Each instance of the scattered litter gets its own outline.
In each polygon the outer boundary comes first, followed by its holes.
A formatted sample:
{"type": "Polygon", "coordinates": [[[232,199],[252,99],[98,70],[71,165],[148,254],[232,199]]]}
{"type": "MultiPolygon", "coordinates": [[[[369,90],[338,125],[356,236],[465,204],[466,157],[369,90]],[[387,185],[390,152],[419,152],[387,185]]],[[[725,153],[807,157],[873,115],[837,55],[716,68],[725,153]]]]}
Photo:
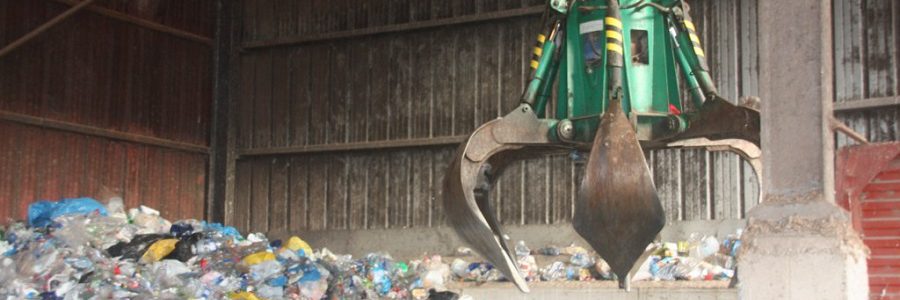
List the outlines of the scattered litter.
{"type": "MultiPolygon", "coordinates": [[[[503,275],[489,262],[479,261],[471,249],[460,246],[450,258],[430,254],[408,262],[395,260],[387,253],[374,252],[360,258],[336,254],[324,248],[316,250],[298,236],[283,240],[269,240],[263,233],[252,233],[244,237],[234,227],[194,220],[168,221],[152,208],[141,206],[126,211],[121,198],[113,197],[105,206],[90,198],[65,199],[58,202],[38,201],[29,207],[28,223],[17,222],[0,229],[0,298],[39,299],[125,298],[198,299],[472,299],[447,289],[454,282],[473,282],[504,281],[503,275]]],[[[726,280],[734,276],[735,257],[740,248],[740,232],[719,242],[715,237],[693,236],[685,242],[652,244],[657,250],[638,270],[635,279],[652,280],[726,280]]],[[[573,244],[566,247],[549,245],[533,250],[522,240],[515,244],[516,263],[527,281],[571,281],[616,280],[608,264],[591,251],[573,244]]]]}

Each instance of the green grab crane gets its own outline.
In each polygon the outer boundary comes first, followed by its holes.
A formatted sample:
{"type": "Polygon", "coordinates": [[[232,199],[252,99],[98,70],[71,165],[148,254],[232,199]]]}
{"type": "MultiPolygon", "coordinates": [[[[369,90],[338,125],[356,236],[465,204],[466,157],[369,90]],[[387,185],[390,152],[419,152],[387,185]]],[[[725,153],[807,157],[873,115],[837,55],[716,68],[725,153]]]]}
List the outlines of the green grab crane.
{"type": "Polygon", "coordinates": [[[665,217],[643,150],[669,148],[703,148],[713,151],[733,151],[751,163],[760,180],[760,113],[754,108],[735,105],[720,97],[710,75],[704,51],[685,0],[549,0],[544,17],[543,31],[534,50],[531,79],[521,97],[519,106],[501,118],[482,124],[458,149],[444,181],[445,207],[452,225],[460,236],[495,266],[524,293],[529,290],[517,267],[515,254],[510,248],[488,197],[494,181],[508,164],[516,160],[551,153],[574,151],[589,151],[583,178],[576,195],[573,227],[610,266],[622,288],[629,289],[630,274],[665,224],[665,217]],[[682,99],[682,85],[686,91],[687,99],[682,99]]]}

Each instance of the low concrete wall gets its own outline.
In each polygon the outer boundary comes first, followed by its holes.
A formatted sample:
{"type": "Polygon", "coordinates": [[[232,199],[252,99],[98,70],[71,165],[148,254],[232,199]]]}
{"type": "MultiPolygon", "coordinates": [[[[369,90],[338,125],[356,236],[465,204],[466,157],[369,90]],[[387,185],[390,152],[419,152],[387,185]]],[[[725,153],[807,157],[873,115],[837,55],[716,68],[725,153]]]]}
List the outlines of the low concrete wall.
{"type": "MultiPolygon", "coordinates": [[[[335,230],[294,233],[310,243],[315,248],[327,248],[335,253],[351,254],[355,257],[361,257],[371,252],[380,251],[389,252],[395,259],[407,259],[421,257],[424,253],[448,255],[454,253],[457,248],[465,245],[453,229],[446,227],[394,229],[354,230],[335,230]]],[[[536,248],[551,245],[565,246],[574,243],[588,248],[586,243],[574,230],[570,224],[560,224],[558,225],[539,225],[509,226],[504,229],[512,241],[524,240],[532,248],[536,248]]],[[[704,235],[715,235],[722,238],[745,226],[745,220],[715,220],[713,221],[690,221],[672,222],[664,228],[660,235],[663,241],[674,241],[687,239],[692,232],[704,235]]],[[[287,238],[290,233],[269,233],[270,238],[287,238]]]]}
{"type": "Polygon", "coordinates": [[[661,299],[676,300],[738,300],[737,290],[727,288],[727,283],[719,282],[636,282],[632,290],[628,292],[618,289],[615,282],[541,282],[530,284],[531,292],[526,294],[520,292],[510,283],[489,283],[479,286],[471,286],[451,289],[476,299],[509,300],[552,299],[603,299],[626,300],[657,300],[661,299]]]}

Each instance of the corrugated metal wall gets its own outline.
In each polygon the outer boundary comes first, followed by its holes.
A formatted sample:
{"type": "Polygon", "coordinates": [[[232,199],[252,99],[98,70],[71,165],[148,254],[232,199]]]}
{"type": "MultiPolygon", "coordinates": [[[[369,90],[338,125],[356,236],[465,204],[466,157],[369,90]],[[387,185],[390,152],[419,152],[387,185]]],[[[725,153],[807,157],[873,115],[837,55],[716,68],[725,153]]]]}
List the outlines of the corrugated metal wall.
{"type": "MultiPolygon", "coordinates": [[[[240,55],[240,79],[236,113],[237,166],[234,192],[229,198],[226,221],[253,231],[395,228],[445,225],[441,189],[444,173],[455,145],[435,145],[429,141],[468,134],[480,124],[512,110],[528,75],[527,63],[539,20],[536,14],[458,24],[454,21],[521,11],[544,4],[541,0],[475,1],[243,1],[243,51],[240,55]],[[412,139],[425,145],[365,151],[329,151],[310,153],[311,148],[336,149],[378,147],[381,142],[412,139]],[[444,19],[455,25],[406,30],[403,24],[425,24],[444,19]],[[384,31],[380,34],[363,34],[361,30],[384,31]]],[[[709,153],[698,150],[668,150],[649,153],[659,191],[671,220],[739,219],[758,200],[755,179],[747,166],[730,153],[709,153]]],[[[690,1],[723,94],[731,99],[756,95],[757,61],[756,52],[756,2],[749,0],[690,1]]],[[[579,171],[566,156],[549,156],[513,164],[499,180],[494,197],[500,218],[504,224],[539,224],[567,222],[572,218],[573,198],[579,171]]]]}
{"type": "MultiPolygon", "coordinates": [[[[861,109],[835,111],[837,117],[872,141],[900,141],[900,106],[900,81],[900,12],[900,2],[892,0],[845,0],[834,2],[835,96],[836,108],[842,106],[854,106],[861,109]],[[872,103],[880,105],[863,109],[866,103],[872,103]]],[[[891,226],[869,221],[866,226],[866,242],[874,250],[869,260],[871,299],[889,298],[900,289],[895,271],[897,263],[895,253],[885,254],[879,246],[890,245],[892,239],[897,237],[897,230],[885,230],[881,233],[868,227],[891,226]],[[879,275],[885,270],[891,275],[879,275]],[[890,264],[894,264],[893,272],[890,264]]],[[[879,198],[876,209],[886,213],[890,211],[890,202],[879,198]]],[[[853,144],[852,140],[838,134],[837,141],[838,146],[853,144]]],[[[870,193],[869,198],[878,198],[878,193],[870,193]]],[[[878,218],[880,222],[890,224],[885,218],[878,218]]]]}
{"type": "MultiPolygon", "coordinates": [[[[84,196],[100,197],[112,193],[122,195],[129,206],[144,204],[160,208],[167,218],[203,218],[207,156],[204,149],[208,142],[211,97],[211,49],[209,45],[177,37],[110,18],[85,9],[0,60],[0,110],[4,116],[0,122],[0,219],[25,217],[26,206],[34,200],[84,196]],[[159,140],[196,146],[199,151],[185,151],[88,135],[10,120],[7,116],[25,116],[17,119],[31,120],[38,116],[49,123],[66,122],[100,132],[112,131],[136,138],[153,137],[159,140]]],[[[207,37],[211,37],[214,18],[212,1],[117,1],[97,1],[99,6],[207,37]]],[[[53,1],[9,1],[0,1],[0,45],[6,45],[67,9],[68,5],[53,1]]]]}
{"type": "MultiPolygon", "coordinates": [[[[865,102],[872,99],[894,99],[893,103],[900,103],[897,99],[900,94],[898,79],[900,75],[900,19],[900,2],[889,0],[846,0],[834,2],[835,82],[835,100],[839,102],[865,102]]],[[[836,116],[872,141],[894,141],[900,139],[900,123],[900,109],[894,105],[835,112],[836,116]]],[[[838,140],[839,145],[853,144],[851,140],[839,135],[838,140]]]]}

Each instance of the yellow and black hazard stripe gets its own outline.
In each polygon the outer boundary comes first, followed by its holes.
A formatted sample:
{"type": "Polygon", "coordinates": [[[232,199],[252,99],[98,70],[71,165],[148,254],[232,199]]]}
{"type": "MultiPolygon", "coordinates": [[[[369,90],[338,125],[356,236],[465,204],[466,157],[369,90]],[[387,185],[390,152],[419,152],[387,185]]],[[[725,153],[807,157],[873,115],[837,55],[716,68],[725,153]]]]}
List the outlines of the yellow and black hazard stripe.
{"type": "Polygon", "coordinates": [[[546,36],[543,34],[538,34],[537,38],[537,42],[533,50],[533,54],[530,63],[532,70],[536,70],[538,68],[540,59],[542,55],[543,46],[546,40],[546,36]]]}
{"type": "Polygon", "coordinates": [[[683,24],[687,31],[688,35],[693,47],[694,52],[697,56],[703,70],[707,69],[705,55],[705,53],[702,46],[694,24],[690,19],[683,20],[683,24]]]}
{"type": "Polygon", "coordinates": [[[621,20],[617,18],[611,17],[605,17],[604,21],[605,27],[605,32],[607,40],[606,49],[619,55],[624,55],[623,48],[623,35],[622,37],[623,26],[621,20]]]}

